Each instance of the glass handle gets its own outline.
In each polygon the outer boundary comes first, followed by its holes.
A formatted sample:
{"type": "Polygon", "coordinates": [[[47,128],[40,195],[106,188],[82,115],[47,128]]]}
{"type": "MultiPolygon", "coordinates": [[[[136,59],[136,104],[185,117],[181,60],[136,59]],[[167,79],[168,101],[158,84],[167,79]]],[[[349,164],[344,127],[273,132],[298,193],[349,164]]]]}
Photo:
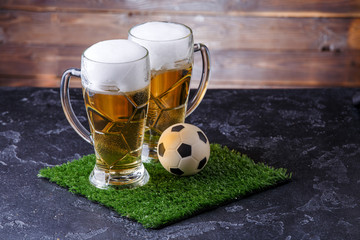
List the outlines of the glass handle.
{"type": "Polygon", "coordinates": [[[71,76],[79,77],[80,79],[81,75],[81,70],[79,69],[74,68],[70,68],[63,73],[61,81],[60,92],[61,101],[62,107],[66,117],[70,124],[77,133],[86,141],[91,144],[92,144],[92,140],[91,140],[89,131],[82,125],[76,116],[72,108],[70,100],[69,89],[69,83],[71,76]]]}
{"type": "Polygon", "coordinates": [[[186,116],[186,117],[190,115],[198,106],[202,100],[206,92],[209,78],[210,76],[210,54],[208,49],[204,44],[200,43],[195,43],[194,46],[194,52],[196,52],[200,51],[202,59],[203,67],[201,79],[196,93],[192,99],[187,109],[186,116]]]}

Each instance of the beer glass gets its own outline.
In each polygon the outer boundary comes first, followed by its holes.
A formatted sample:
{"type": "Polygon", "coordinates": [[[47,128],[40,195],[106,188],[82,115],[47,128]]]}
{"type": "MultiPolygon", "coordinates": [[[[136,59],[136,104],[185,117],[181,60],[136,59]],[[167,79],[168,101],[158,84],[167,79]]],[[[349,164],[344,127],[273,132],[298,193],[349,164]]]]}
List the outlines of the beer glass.
{"type": "Polygon", "coordinates": [[[94,146],[96,158],[96,164],[89,177],[90,183],[100,189],[115,188],[131,188],[144,185],[149,180],[149,176],[141,161],[141,155],[149,97],[150,73],[148,51],[144,47],[128,40],[108,40],[94,44],[84,51],[81,58],[81,70],[73,68],[67,70],[63,73],[60,90],[62,106],[67,119],[76,132],[86,141],[94,146]],[[72,109],[70,102],[68,85],[71,76],[81,77],[82,89],[89,124],[90,132],[80,123],[72,109]]]}
{"type": "Polygon", "coordinates": [[[204,44],[198,43],[194,44],[192,30],[188,27],[182,24],[169,22],[147,22],[133,27],[129,30],[128,39],[137,43],[148,49],[150,58],[151,78],[149,108],[143,150],[143,161],[152,162],[157,162],[157,146],[158,140],[163,131],[170,126],[177,123],[184,122],[186,116],[190,115],[200,103],[204,96],[206,91],[210,73],[210,61],[208,48],[204,44]],[[193,66],[193,53],[198,51],[201,53],[203,66],[201,80],[198,89],[188,105],[190,82],[193,66]]]}

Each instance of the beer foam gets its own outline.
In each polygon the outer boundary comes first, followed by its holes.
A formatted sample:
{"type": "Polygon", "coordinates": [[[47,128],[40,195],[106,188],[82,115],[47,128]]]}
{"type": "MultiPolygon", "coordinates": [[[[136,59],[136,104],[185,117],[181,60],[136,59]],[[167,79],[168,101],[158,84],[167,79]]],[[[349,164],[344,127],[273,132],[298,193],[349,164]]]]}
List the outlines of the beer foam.
{"type": "Polygon", "coordinates": [[[149,61],[147,56],[148,52],[145,48],[135,43],[128,40],[117,39],[115,40],[108,40],[96,43],[85,50],[82,59],[82,65],[81,69],[83,86],[99,92],[108,91],[117,92],[115,91],[128,92],[135,91],[146,87],[149,83],[149,61]]]}
{"type": "Polygon", "coordinates": [[[179,62],[186,61],[189,63],[189,59],[192,63],[193,43],[192,32],[189,28],[181,24],[166,22],[150,22],[141,24],[134,27],[129,31],[128,39],[137,43],[138,43],[148,49],[150,58],[151,70],[163,70],[176,68],[179,62]]]}
{"type": "Polygon", "coordinates": [[[191,32],[188,28],[180,24],[167,22],[148,22],[137,26],[132,29],[130,33],[134,36],[141,39],[153,41],[166,41],[179,39],[187,36],[192,33],[191,32]]]}

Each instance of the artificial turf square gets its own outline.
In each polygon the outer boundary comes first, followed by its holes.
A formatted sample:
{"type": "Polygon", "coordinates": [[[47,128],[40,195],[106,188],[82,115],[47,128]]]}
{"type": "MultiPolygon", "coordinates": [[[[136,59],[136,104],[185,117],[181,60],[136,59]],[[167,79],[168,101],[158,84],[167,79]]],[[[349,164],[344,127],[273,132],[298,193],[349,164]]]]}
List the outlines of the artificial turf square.
{"type": "Polygon", "coordinates": [[[41,169],[38,176],[46,178],[67,189],[71,192],[84,196],[90,200],[111,208],[123,216],[137,221],[147,228],[160,228],[207,210],[217,207],[246,196],[289,181],[292,175],[282,168],[275,169],[260,163],[256,163],[248,157],[237,152],[216,144],[211,144],[211,155],[208,163],[200,173],[189,177],[178,177],[169,173],[158,163],[154,164],[144,163],[145,167],[148,171],[150,176],[149,182],[144,186],[133,189],[127,189],[117,190],[113,189],[105,190],[97,189],[89,183],[88,177],[95,164],[95,155],[91,154],[58,166],[41,169]]]}

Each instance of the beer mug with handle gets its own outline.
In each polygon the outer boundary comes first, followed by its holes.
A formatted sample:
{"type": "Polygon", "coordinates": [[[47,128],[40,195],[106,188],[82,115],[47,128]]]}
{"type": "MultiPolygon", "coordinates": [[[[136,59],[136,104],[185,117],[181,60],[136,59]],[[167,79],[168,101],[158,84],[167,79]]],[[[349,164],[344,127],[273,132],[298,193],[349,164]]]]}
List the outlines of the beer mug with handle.
{"type": "Polygon", "coordinates": [[[65,71],[62,77],[60,90],[62,106],[67,119],[76,132],[86,141],[94,146],[96,158],[96,164],[89,177],[90,183],[100,189],[115,188],[130,188],[144,185],[149,180],[149,176],[141,161],[141,154],[143,142],[146,117],[148,108],[150,75],[148,51],[144,47],[128,40],[109,40],[95,43],[83,52],[81,59],[81,69],[72,68],[65,71]],[[82,89],[89,124],[90,132],[80,123],[72,109],[69,96],[69,81],[72,76],[81,77],[82,89]]]}
{"type": "Polygon", "coordinates": [[[149,106],[143,150],[143,161],[152,162],[157,162],[157,146],[159,137],[165,129],[174,124],[184,122],[186,116],[190,115],[200,103],[204,96],[206,91],[210,73],[210,57],[208,49],[204,44],[198,43],[194,44],[192,30],[188,27],[182,24],[169,22],[147,22],[133,27],[129,30],[128,39],[137,43],[148,49],[150,58],[151,77],[149,106]],[[202,75],[199,86],[194,96],[188,105],[190,82],[193,66],[193,54],[198,51],[201,53],[203,64],[202,75]]]}

